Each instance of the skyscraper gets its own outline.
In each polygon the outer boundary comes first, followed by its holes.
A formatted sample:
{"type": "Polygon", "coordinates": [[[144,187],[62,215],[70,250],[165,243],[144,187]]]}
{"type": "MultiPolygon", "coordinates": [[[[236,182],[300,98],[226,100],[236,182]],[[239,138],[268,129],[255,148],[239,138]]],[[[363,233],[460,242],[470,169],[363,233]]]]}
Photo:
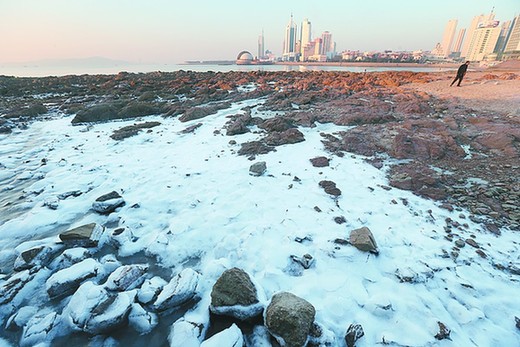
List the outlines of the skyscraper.
{"type": "Polygon", "coordinates": [[[466,29],[465,28],[461,28],[459,31],[453,47],[453,52],[456,52],[460,54],[462,46],[463,40],[464,42],[464,38],[466,31],[466,29]]]}
{"type": "Polygon", "coordinates": [[[503,59],[520,59],[520,15],[519,15],[513,19],[510,30],[506,38],[506,42],[504,50],[503,59]]]}
{"type": "Polygon", "coordinates": [[[298,52],[296,52],[297,30],[297,25],[294,23],[292,13],[290,20],[286,27],[285,32],[284,41],[283,54],[282,56],[284,60],[289,61],[295,61],[298,52]]]}
{"type": "Polygon", "coordinates": [[[480,23],[473,33],[471,41],[469,45],[468,52],[466,56],[466,60],[473,61],[480,61],[485,60],[487,55],[494,53],[497,42],[499,38],[501,32],[501,28],[499,26],[499,22],[494,20],[491,20],[480,23]]]}
{"type": "Polygon", "coordinates": [[[473,36],[479,25],[480,24],[484,22],[488,22],[494,19],[495,14],[492,12],[488,15],[481,15],[474,17],[469,27],[467,28],[466,33],[466,38],[465,38],[463,47],[461,53],[461,57],[467,57],[473,37],[473,36]]]}
{"type": "Polygon", "coordinates": [[[320,54],[323,55],[328,55],[332,54],[333,48],[332,34],[330,32],[326,31],[322,33],[322,45],[320,54]]]}
{"type": "Polygon", "coordinates": [[[303,57],[304,55],[305,46],[311,42],[311,23],[307,18],[305,19],[304,19],[301,25],[301,39],[300,37],[301,45],[301,53],[303,57]]]}
{"type": "Polygon", "coordinates": [[[453,20],[449,20],[446,26],[442,42],[441,41],[442,53],[442,57],[447,58],[450,54],[452,52],[452,48],[456,31],[457,23],[459,22],[455,19],[451,19],[453,20]]]}
{"type": "Polygon", "coordinates": [[[258,53],[257,58],[260,59],[264,57],[265,55],[264,37],[264,33],[262,29],[262,34],[259,36],[258,41],[258,53]]]}

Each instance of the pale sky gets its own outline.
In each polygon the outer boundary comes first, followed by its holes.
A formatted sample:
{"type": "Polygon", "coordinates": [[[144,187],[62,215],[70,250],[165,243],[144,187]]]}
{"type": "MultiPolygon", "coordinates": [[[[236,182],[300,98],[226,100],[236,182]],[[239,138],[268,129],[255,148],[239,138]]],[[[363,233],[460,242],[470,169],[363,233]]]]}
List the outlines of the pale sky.
{"type": "Polygon", "coordinates": [[[155,63],[181,63],[187,60],[234,60],[240,51],[247,50],[256,55],[258,38],[263,28],[266,48],[280,56],[283,41],[284,31],[292,13],[299,29],[304,18],[311,20],[313,38],[320,36],[323,31],[329,30],[337,44],[337,50],[430,50],[441,40],[445,26],[450,19],[459,19],[457,30],[468,26],[473,16],[489,13],[495,6],[496,19],[502,23],[520,14],[520,0],[280,0],[102,0],[0,0],[0,63],[35,61],[45,59],[83,58],[97,56],[132,62],[155,63]]]}

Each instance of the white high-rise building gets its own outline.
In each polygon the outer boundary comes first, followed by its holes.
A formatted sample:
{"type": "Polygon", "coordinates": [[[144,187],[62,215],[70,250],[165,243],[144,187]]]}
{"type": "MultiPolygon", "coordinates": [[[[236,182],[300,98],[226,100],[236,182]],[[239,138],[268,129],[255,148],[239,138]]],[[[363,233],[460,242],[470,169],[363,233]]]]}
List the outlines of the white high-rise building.
{"type": "Polygon", "coordinates": [[[484,22],[480,23],[476,30],[473,33],[471,41],[469,45],[468,52],[465,58],[470,61],[480,61],[485,60],[487,55],[494,53],[496,45],[498,41],[501,31],[498,21],[491,20],[484,22]]]}
{"type": "Polygon", "coordinates": [[[332,54],[334,49],[334,44],[332,40],[332,35],[330,32],[326,31],[322,33],[322,45],[320,54],[328,56],[332,54]]]}
{"type": "Polygon", "coordinates": [[[503,59],[520,59],[520,15],[519,15],[513,19],[509,33],[506,39],[506,43],[505,45],[503,59]]]}
{"type": "Polygon", "coordinates": [[[301,25],[301,35],[300,39],[301,45],[301,49],[302,59],[304,56],[305,46],[311,42],[311,23],[307,18],[305,19],[304,19],[301,25]]]}
{"type": "Polygon", "coordinates": [[[265,55],[264,37],[264,33],[262,29],[262,34],[259,36],[258,41],[258,49],[257,58],[260,59],[264,57],[265,55]]]}
{"type": "Polygon", "coordinates": [[[462,44],[464,40],[465,32],[466,34],[466,30],[465,28],[461,28],[459,31],[452,50],[454,52],[460,53],[462,48],[462,44]]]}
{"type": "Polygon", "coordinates": [[[470,46],[473,39],[473,36],[475,32],[481,23],[488,22],[494,20],[495,15],[492,11],[490,14],[486,15],[481,15],[474,17],[469,27],[467,28],[466,33],[466,37],[464,41],[464,44],[461,53],[461,57],[467,57],[469,52],[470,46]]]}
{"type": "Polygon", "coordinates": [[[294,24],[292,13],[290,20],[286,27],[285,32],[284,41],[283,52],[282,56],[284,60],[289,61],[295,61],[297,56],[299,52],[296,52],[297,32],[297,26],[295,22],[294,24]]]}
{"type": "Polygon", "coordinates": [[[441,55],[443,58],[447,58],[450,54],[452,52],[452,48],[454,41],[456,31],[457,23],[459,22],[455,19],[451,19],[453,20],[449,20],[446,26],[444,33],[443,39],[441,43],[442,54],[441,55]]]}

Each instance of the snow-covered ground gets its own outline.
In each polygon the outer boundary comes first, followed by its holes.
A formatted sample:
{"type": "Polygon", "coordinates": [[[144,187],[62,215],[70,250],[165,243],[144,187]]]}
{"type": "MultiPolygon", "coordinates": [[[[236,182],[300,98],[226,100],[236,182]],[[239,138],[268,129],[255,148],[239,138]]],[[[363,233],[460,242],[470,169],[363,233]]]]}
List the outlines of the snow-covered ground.
{"type": "MultiPolygon", "coordinates": [[[[35,123],[18,133],[0,137],[0,178],[13,183],[0,189],[1,202],[17,197],[16,186],[24,186],[24,198],[14,204],[15,213],[2,205],[0,212],[0,265],[8,264],[22,251],[37,245],[54,243],[59,233],[71,228],[93,222],[112,229],[124,227],[133,235],[118,251],[117,257],[126,257],[141,252],[178,274],[188,264],[200,273],[202,299],[192,313],[206,312],[212,286],[223,271],[233,267],[243,268],[269,299],[275,292],[288,291],[307,300],[316,308],[316,322],[329,332],[333,346],[344,346],[345,331],[351,323],[362,324],[365,334],[355,345],[433,346],[520,346],[520,331],[515,326],[515,315],[520,317],[519,276],[495,267],[520,266],[519,234],[504,229],[500,236],[485,232],[481,226],[470,221],[467,211],[446,211],[434,202],[394,188],[390,189],[384,172],[366,163],[363,157],[347,154],[342,159],[324,151],[321,134],[348,129],[329,124],[299,129],[305,136],[305,142],[277,147],[276,152],[260,155],[253,161],[236,154],[242,143],[263,137],[262,131],[227,137],[223,128],[227,115],[240,113],[243,107],[256,105],[262,100],[247,100],[200,120],[184,123],[174,118],[148,117],[145,121],[159,121],[161,125],[122,141],[114,141],[109,137],[113,131],[136,121],[112,122],[90,126],[72,126],[68,117],[35,123]],[[348,240],[349,232],[364,226],[370,228],[379,246],[380,256],[362,252],[352,246],[335,243],[336,238],[348,240]],[[96,214],[90,209],[95,199],[114,190],[121,194],[127,204],[108,216],[96,214]],[[481,257],[471,245],[465,244],[456,260],[450,254],[455,244],[444,237],[447,217],[468,227],[453,228],[454,240],[474,239],[488,258],[481,257]],[[309,253],[316,261],[298,277],[288,271],[292,254],[299,257],[309,253]],[[323,180],[334,181],[343,194],[336,200],[317,184],[323,180]],[[266,161],[268,171],[260,177],[250,176],[249,167],[256,161],[266,161]],[[308,160],[318,156],[331,157],[330,167],[314,168],[308,160]],[[450,329],[449,339],[437,340],[439,321],[450,329]],[[183,129],[200,121],[203,125],[193,133],[181,134],[183,129]],[[59,199],[58,195],[77,190],[82,195],[59,199]],[[334,217],[345,217],[346,223],[337,224],[334,217]]],[[[40,292],[51,273],[43,273],[32,281],[40,281],[40,292]]],[[[30,296],[18,299],[26,305],[40,306],[30,296]]],[[[0,305],[0,318],[4,327],[8,318],[0,305]]],[[[262,114],[255,106],[253,116],[269,117],[269,113],[262,114]]],[[[164,331],[165,342],[169,331],[164,331]]]]}

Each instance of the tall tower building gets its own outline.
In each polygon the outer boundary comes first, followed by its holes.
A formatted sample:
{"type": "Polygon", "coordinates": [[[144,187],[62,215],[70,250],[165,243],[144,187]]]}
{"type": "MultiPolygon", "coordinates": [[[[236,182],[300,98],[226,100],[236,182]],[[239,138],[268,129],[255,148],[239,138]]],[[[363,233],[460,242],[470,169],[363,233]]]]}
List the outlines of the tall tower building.
{"type": "Polygon", "coordinates": [[[513,19],[510,30],[506,38],[506,42],[504,50],[503,59],[520,59],[520,15],[519,15],[513,19]]]}
{"type": "Polygon", "coordinates": [[[468,52],[466,56],[466,60],[473,61],[480,61],[485,60],[486,56],[494,52],[497,43],[501,32],[498,21],[492,20],[480,23],[476,30],[474,31],[469,47],[468,52]]]}
{"type": "Polygon", "coordinates": [[[259,36],[258,41],[258,51],[257,58],[260,59],[264,57],[265,55],[264,37],[264,33],[262,29],[262,34],[259,36]]]}
{"type": "Polygon", "coordinates": [[[297,52],[296,53],[297,30],[297,25],[294,23],[292,13],[290,20],[286,27],[285,32],[284,40],[283,55],[283,59],[287,61],[292,61],[296,60],[297,52]]]}
{"type": "Polygon", "coordinates": [[[463,47],[461,53],[461,57],[467,57],[471,42],[472,42],[474,34],[480,24],[486,22],[493,20],[495,15],[492,11],[489,15],[481,15],[474,17],[469,27],[467,28],[466,33],[466,38],[465,38],[463,47]]]}
{"type": "Polygon", "coordinates": [[[460,54],[462,46],[463,40],[464,42],[464,38],[466,31],[466,29],[465,28],[461,28],[459,31],[453,47],[453,52],[456,52],[460,54]]]}
{"type": "Polygon", "coordinates": [[[304,19],[301,25],[301,35],[300,39],[301,45],[301,52],[303,58],[304,54],[305,46],[311,42],[311,23],[307,18],[305,19],[304,19]]]}
{"type": "Polygon", "coordinates": [[[332,35],[330,32],[326,31],[322,33],[322,45],[320,54],[323,55],[327,55],[331,54],[334,48],[333,47],[332,35]]]}
{"type": "Polygon", "coordinates": [[[455,19],[451,20],[449,20],[446,26],[444,33],[443,39],[441,43],[442,53],[441,57],[446,58],[450,55],[451,51],[452,53],[452,48],[454,41],[456,30],[457,25],[458,21],[455,19]]]}

